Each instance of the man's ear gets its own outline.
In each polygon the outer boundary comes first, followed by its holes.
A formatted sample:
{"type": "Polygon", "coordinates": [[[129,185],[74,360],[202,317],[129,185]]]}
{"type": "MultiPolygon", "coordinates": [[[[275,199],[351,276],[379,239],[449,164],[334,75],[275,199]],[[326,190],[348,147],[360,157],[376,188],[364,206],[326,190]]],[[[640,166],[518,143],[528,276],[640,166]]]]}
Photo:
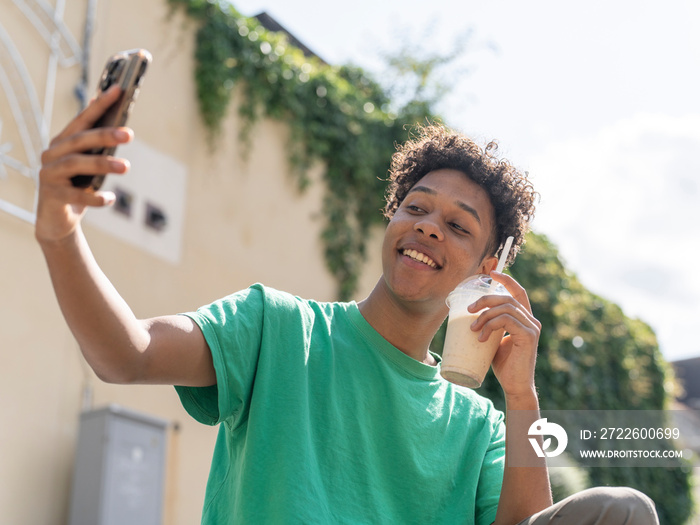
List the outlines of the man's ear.
{"type": "Polygon", "coordinates": [[[491,256],[484,259],[480,267],[480,273],[488,275],[491,271],[495,270],[498,264],[498,258],[494,256],[491,256]]]}

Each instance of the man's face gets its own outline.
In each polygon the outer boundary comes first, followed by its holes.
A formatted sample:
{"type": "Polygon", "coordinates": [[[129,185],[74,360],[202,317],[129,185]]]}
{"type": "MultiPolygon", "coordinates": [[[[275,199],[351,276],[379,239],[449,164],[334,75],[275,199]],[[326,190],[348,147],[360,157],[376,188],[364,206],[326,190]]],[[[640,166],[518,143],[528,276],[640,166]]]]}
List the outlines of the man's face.
{"type": "Polygon", "coordinates": [[[458,284],[469,276],[479,273],[486,273],[495,268],[497,261],[495,256],[482,257],[490,239],[494,222],[493,208],[486,192],[463,173],[453,169],[442,169],[428,173],[415,184],[397,210],[386,230],[382,252],[384,282],[391,294],[406,301],[437,301],[439,307],[443,307],[446,296],[458,284]]]}

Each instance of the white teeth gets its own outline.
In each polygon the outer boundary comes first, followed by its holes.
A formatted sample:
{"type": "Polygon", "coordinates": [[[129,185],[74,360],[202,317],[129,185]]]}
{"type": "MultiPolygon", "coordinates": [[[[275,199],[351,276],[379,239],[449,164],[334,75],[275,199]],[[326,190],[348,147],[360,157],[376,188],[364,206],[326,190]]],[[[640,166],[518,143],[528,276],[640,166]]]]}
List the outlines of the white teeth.
{"type": "Polygon", "coordinates": [[[411,249],[404,249],[402,253],[406,256],[423,263],[428,265],[433,268],[437,268],[437,264],[431,259],[426,255],[415,250],[411,249]]]}

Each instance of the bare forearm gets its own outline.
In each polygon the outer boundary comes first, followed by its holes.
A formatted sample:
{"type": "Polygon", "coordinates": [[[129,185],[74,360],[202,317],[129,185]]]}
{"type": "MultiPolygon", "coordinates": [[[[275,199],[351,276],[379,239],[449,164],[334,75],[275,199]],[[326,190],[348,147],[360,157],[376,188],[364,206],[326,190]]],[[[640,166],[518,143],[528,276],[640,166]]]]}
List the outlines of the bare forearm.
{"type": "Polygon", "coordinates": [[[115,85],[90,102],[50,143],[48,148],[42,153],[35,230],[35,236],[44,252],[57,298],[64,316],[90,366],[104,381],[124,383],[178,384],[192,386],[208,386],[216,383],[216,375],[210,350],[202,333],[191,318],[177,315],[158,317],[139,321],[97,265],[81,230],[80,224],[86,209],[111,205],[116,198],[111,192],[75,187],[72,182],[75,175],[88,173],[97,175],[122,174],[128,171],[129,163],[125,159],[86,153],[92,150],[113,147],[129,142],[134,135],[128,128],[94,127],[106,110],[116,102],[121,91],[115,85]]]}
{"type": "Polygon", "coordinates": [[[136,317],[98,266],[79,227],[72,235],[57,242],[40,242],[46,259],[56,295],[63,314],[87,361],[101,379],[112,382],[128,382],[137,375],[136,366],[149,343],[149,334],[145,327],[136,317]]]}
{"type": "Polygon", "coordinates": [[[535,391],[530,395],[506,399],[506,463],[500,500],[495,525],[512,525],[552,505],[551,488],[545,459],[537,457],[527,439],[527,430],[531,424],[539,418],[539,407],[535,391]]]}

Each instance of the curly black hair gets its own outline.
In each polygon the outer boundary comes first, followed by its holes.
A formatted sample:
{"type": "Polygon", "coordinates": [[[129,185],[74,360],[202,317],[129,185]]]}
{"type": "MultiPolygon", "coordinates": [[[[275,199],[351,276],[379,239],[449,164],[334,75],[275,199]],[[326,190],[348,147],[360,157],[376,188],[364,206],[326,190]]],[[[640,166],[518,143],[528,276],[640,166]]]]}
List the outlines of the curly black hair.
{"type": "Polygon", "coordinates": [[[464,135],[435,124],[417,127],[414,137],[399,147],[392,158],[389,183],[386,194],[385,218],[391,218],[412,187],[425,175],[438,169],[453,169],[462,172],[481,187],[488,195],[494,210],[495,220],[494,229],[484,255],[491,253],[499,257],[507,237],[514,236],[513,242],[507,265],[511,264],[522,245],[534,214],[537,194],[528,178],[528,174],[515,168],[507,161],[497,157],[498,144],[493,140],[484,149],[464,135]]]}

